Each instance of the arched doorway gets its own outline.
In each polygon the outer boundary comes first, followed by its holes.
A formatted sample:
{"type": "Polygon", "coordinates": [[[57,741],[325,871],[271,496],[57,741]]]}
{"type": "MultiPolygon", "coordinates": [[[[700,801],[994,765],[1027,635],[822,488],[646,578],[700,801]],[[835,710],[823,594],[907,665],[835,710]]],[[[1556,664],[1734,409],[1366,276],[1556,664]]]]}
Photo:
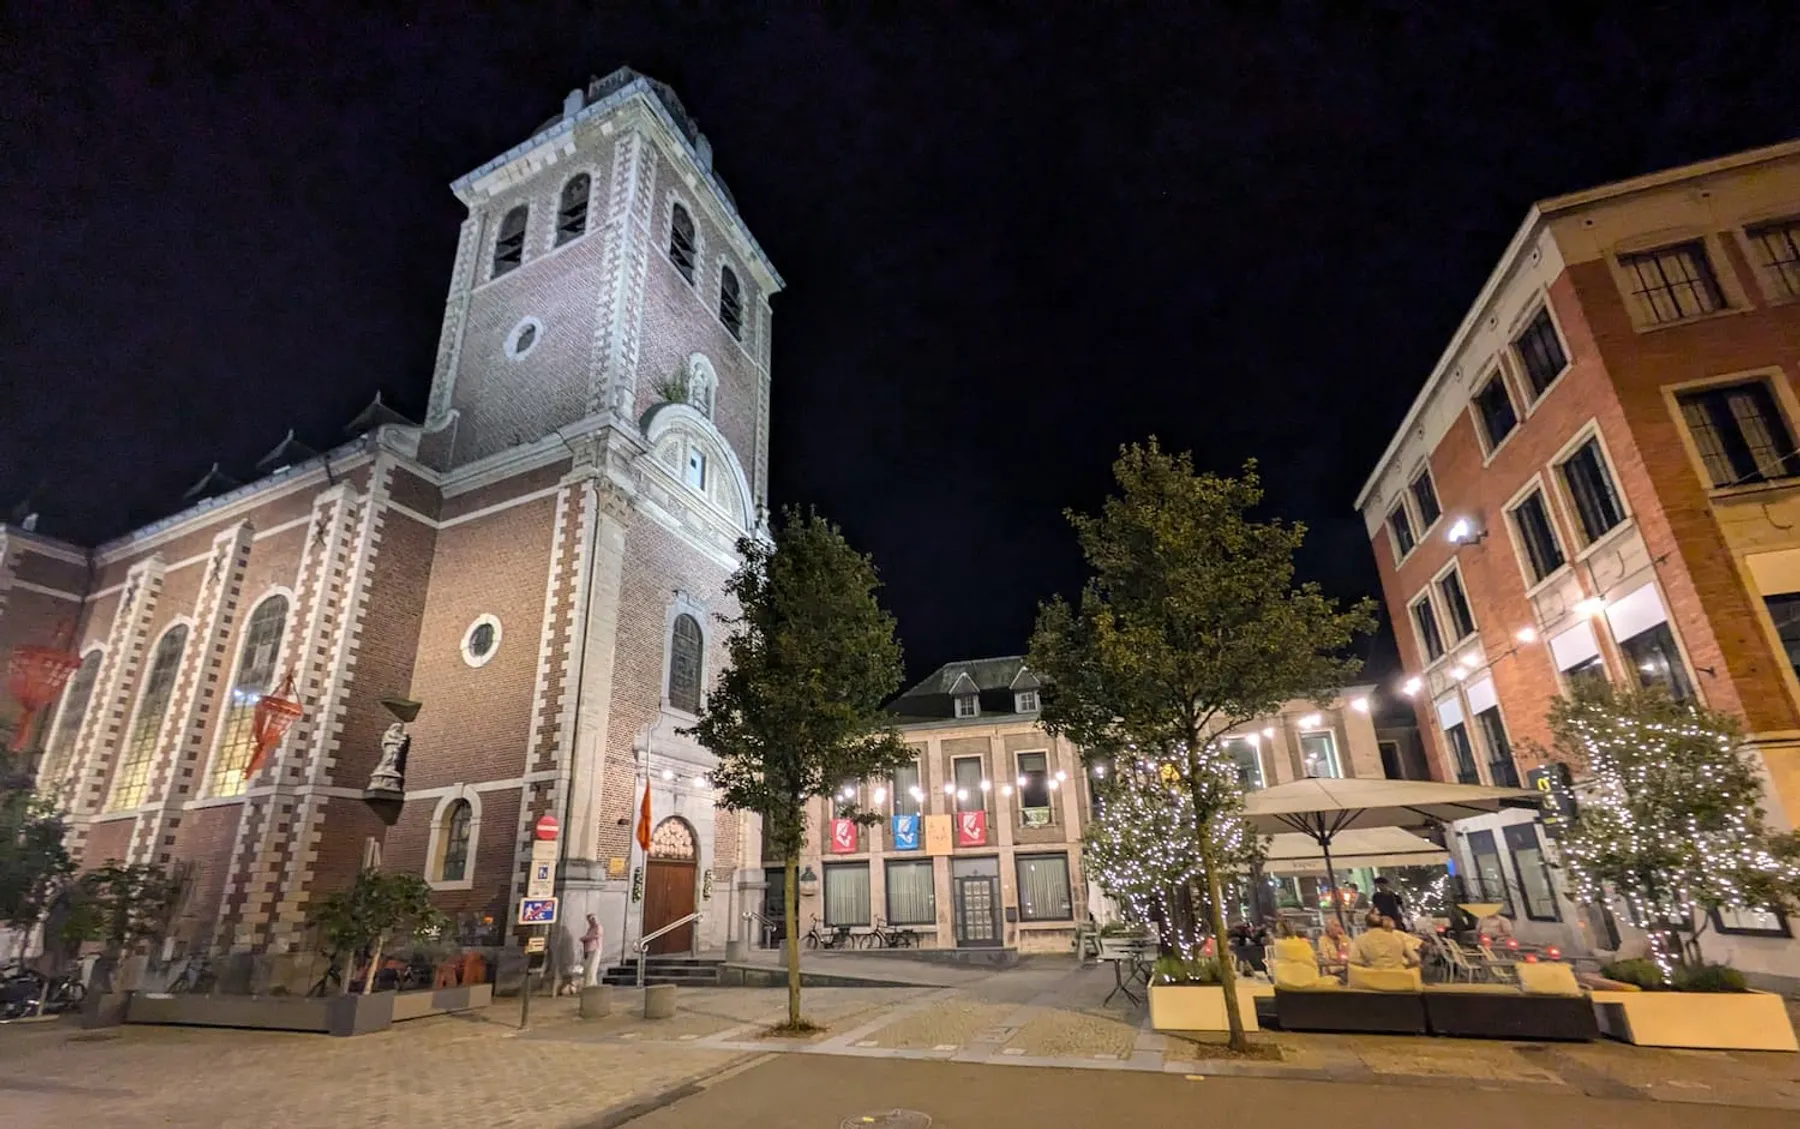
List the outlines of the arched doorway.
{"type": "MultiPolygon", "coordinates": [[[[647,935],[694,912],[696,896],[697,840],[692,826],[679,817],[669,817],[654,828],[646,871],[643,932],[647,935]]],[[[692,952],[694,923],[690,922],[653,940],[648,949],[649,954],[678,954],[692,952]]]]}

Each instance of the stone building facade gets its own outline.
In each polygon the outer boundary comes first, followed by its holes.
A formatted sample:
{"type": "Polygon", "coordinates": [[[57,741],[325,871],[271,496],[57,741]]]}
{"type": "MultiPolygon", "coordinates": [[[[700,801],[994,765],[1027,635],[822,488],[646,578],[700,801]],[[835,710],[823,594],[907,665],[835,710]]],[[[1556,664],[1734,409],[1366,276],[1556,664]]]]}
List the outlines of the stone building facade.
{"type": "Polygon", "coordinates": [[[217,492],[167,519],[91,549],[0,526],[0,651],[73,627],[82,664],[48,721],[39,785],[68,806],[80,861],[191,862],[195,886],[178,927],[178,942],[193,950],[278,950],[299,944],[311,904],[371,859],[424,874],[468,935],[503,938],[520,893],[533,823],[549,813],[564,825],[559,885],[563,927],[579,934],[590,911],[605,924],[609,953],[657,925],[630,896],[640,869],[658,868],[666,895],[651,913],[702,913],[691,946],[723,947],[729,898],[756,827],[713,806],[709,753],[681,734],[724,656],[718,620],[738,538],[762,532],[768,461],[771,297],[783,285],[712,165],[710,145],[668,87],[625,69],[569,94],[560,113],[525,140],[451,185],[468,210],[457,244],[427,418],[416,426],[376,407],[355,439],[321,455],[284,443],[252,484],[217,492]],[[362,796],[395,716],[383,699],[416,700],[401,811],[389,829],[362,796]],[[292,673],[305,713],[262,767],[249,774],[253,706],[292,673]],[[647,782],[658,830],[652,860],[640,857],[631,828],[647,782]]]}
{"type": "MultiPolygon", "coordinates": [[[[1070,951],[1075,929],[1101,897],[1082,868],[1081,840],[1096,803],[1093,772],[1072,743],[1047,733],[1039,723],[1039,681],[1018,656],[948,663],[897,698],[891,707],[916,761],[885,780],[845,781],[842,792],[809,805],[807,847],[802,856],[798,925],[803,934],[814,928],[829,938],[840,926],[861,937],[879,922],[914,933],[927,948],[1009,947],[1024,952],[1070,951]],[[851,806],[878,819],[873,825],[852,825],[840,816],[851,806]]],[[[1221,736],[1238,754],[1244,785],[1252,790],[1311,776],[1382,777],[1384,772],[1366,687],[1352,687],[1327,706],[1294,700],[1275,715],[1221,736]]],[[[773,932],[782,920],[782,872],[777,862],[767,862],[763,921],[773,932]]]]}
{"type": "MultiPolygon", "coordinates": [[[[1532,207],[1359,496],[1423,731],[1442,779],[1509,783],[1533,766],[1529,743],[1548,744],[1547,707],[1576,678],[1634,679],[1742,716],[1769,780],[1768,805],[1778,827],[1800,818],[1800,459],[1794,452],[1800,409],[1800,143],[1782,144],[1548,200],[1532,207]]],[[[1472,884],[1517,915],[1520,935],[1605,951],[1618,947],[1617,924],[1602,907],[1569,904],[1543,863],[1555,850],[1521,812],[1462,823],[1461,857],[1472,884]]],[[[1789,924],[1777,915],[1733,913],[1714,923],[1706,951],[1766,976],[1800,976],[1789,924]]]]}

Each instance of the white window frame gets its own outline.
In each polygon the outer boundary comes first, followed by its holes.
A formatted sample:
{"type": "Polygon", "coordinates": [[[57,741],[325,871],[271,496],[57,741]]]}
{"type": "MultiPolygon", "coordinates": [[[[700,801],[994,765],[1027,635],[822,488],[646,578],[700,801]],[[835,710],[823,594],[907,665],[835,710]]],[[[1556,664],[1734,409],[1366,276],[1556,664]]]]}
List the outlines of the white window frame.
{"type": "Polygon", "coordinates": [[[1742,313],[1751,307],[1737,272],[1732,266],[1717,232],[1689,227],[1663,230],[1646,236],[1624,241],[1606,251],[1604,258],[1612,276],[1621,305],[1637,333],[1651,333],[1742,313]],[[1714,277],[1719,286],[1723,305],[1719,310],[1666,322],[1648,321],[1633,295],[1637,281],[1621,262],[1621,258],[1644,254],[1695,242],[1702,244],[1714,277]]]}
{"type": "Polygon", "coordinates": [[[1680,395],[1710,388],[1759,382],[1767,388],[1789,434],[1800,443],[1800,430],[1795,429],[1800,417],[1800,398],[1796,397],[1781,366],[1767,366],[1663,386],[1662,392],[1672,420],[1681,436],[1684,450],[1702,488],[1712,497],[1730,497],[1764,491],[1792,488],[1796,480],[1792,478],[1762,481],[1735,486],[1715,487],[1709,470],[1688,425],[1679,400],[1680,395]]]}
{"type": "Polygon", "coordinates": [[[1429,582],[1406,603],[1406,617],[1424,668],[1429,670],[1448,658],[1453,649],[1445,639],[1445,628],[1434,602],[1435,584],[1434,580],[1429,582]],[[1431,605],[1433,618],[1438,634],[1441,647],[1439,655],[1432,656],[1417,622],[1413,609],[1421,603],[1431,605]]]}
{"type": "Polygon", "coordinates": [[[1409,559],[1413,552],[1417,551],[1423,540],[1409,505],[1408,490],[1407,486],[1402,486],[1399,498],[1394,505],[1387,510],[1382,523],[1394,553],[1396,566],[1409,559]],[[1403,551],[1393,527],[1393,516],[1396,511],[1405,516],[1413,537],[1413,546],[1403,551]]]}
{"type": "Polygon", "coordinates": [[[1784,207],[1767,214],[1747,218],[1732,229],[1732,234],[1750,269],[1767,304],[1778,305],[1800,301],[1800,293],[1788,293],[1778,274],[1759,262],[1759,252],[1749,233],[1749,228],[1778,224],[1800,224],[1800,214],[1790,207],[1784,207]]]}
{"type": "Polygon", "coordinates": [[[1428,461],[1422,461],[1416,470],[1407,480],[1403,493],[1403,504],[1413,509],[1412,518],[1416,527],[1423,517],[1417,511],[1417,499],[1413,489],[1422,478],[1430,481],[1432,494],[1437,503],[1438,514],[1431,522],[1415,529],[1415,547],[1425,542],[1438,523],[1443,520],[1446,511],[1441,494],[1438,490],[1435,479],[1428,461]]]}
{"type": "Polygon", "coordinates": [[[1547,461],[1547,476],[1553,484],[1558,502],[1564,509],[1571,530],[1579,530],[1582,536],[1586,535],[1580,521],[1579,512],[1568,486],[1561,467],[1591,439],[1595,440],[1622,513],[1622,521],[1567,557],[1569,562],[1585,560],[1635,527],[1635,516],[1627,493],[1617,473],[1617,466],[1596,418],[1591,418],[1574,432],[1572,437],[1547,461]]]}
{"type": "Polygon", "coordinates": [[[1526,312],[1512,324],[1507,341],[1506,352],[1519,373],[1521,389],[1529,393],[1532,389],[1530,375],[1517,343],[1541,311],[1547,314],[1564,356],[1563,366],[1552,378],[1541,393],[1530,394],[1525,415],[1531,415],[1572,370],[1573,360],[1568,338],[1546,292],[1542,292],[1538,299],[1526,307],[1526,312]]]}
{"type": "MultiPolygon", "coordinates": [[[[1447,615],[1438,619],[1439,632],[1444,641],[1446,653],[1456,650],[1471,639],[1478,639],[1480,635],[1480,622],[1476,615],[1467,584],[1461,574],[1459,560],[1453,556],[1431,579],[1430,588],[1433,599],[1443,599],[1439,585],[1446,576],[1455,573],[1470,617],[1470,631],[1452,640],[1446,635],[1447,615]]],[[[1434,607],[1434,614],[1439,610],[1434,607]]]]}
{"type": "Polygon", "coordinates": [[[1484,453],[1483,462],[1484,469],[1520,432],[1526,421],[1526,416],[1520,407],[1520,400],[1511,384],[1506,365],[1497,357],[1494,362],[1483,370],[1483,378],[1474,384],[1468,396],[1467,409],[1480,446],[1484,453]],[[1476,401],[1481,391],[1497,380],[1505,388],[1515,416],[1514,425],[1498,443],[1491,442],[1483,415],[1476,401]]]}
{"type": "Polygon", "coordinates": [[[1022,690],[1015,692],[1015,712],[1020,714],[1035,713],[1040,712],[1041,704],[1038,690],[1022,690]]]}
{"type": "Polygon", "coordinates": [[[953,702],[954,717],[959,720],[974,718],[980,716],[980,704],[978,695],[954,695],[953,702]],[[965,713],[965,705],[969,706],[965,713]]]}
{"type": "Polygon", "coordinates": [[[1563,527],[1564,518],[1558,512],[1558,500],[1543,471],[1536,471],[1502,506],[1504,521],[1528,600],[1563,579],[1572,568],[1574,559],[1568,549],[1570,541],[1563,527]],[[1541,495],[1549,525],[1563,559],[1562,564],[1540,579],[1534,579],[1530,556],[1515,516],[1517,510],[1534,491],[1541,495]]]}
{"type": "Polygon", "coordinates": [[[432,813],[427,847],[425,879],[433,890],[468,890],[473,888],[482,819],[481,794],[471,785],[460,783],[440,798],[432,813]],[[467,801],[470,806],[470,830],[467,861],[462,879],[446,881],[442,878],[448,816],[452,805],[458,801],[467,801]]]}
{"type": "Polygon", "coordinates": [[[475,618],[466,629],[459,646],[461,656],[466,665],[472,668],[480,668],[490,662],[498,653],[502,642],[503,632],[501,621],[492,613],[483,613],[475,618]],[[478,656],[473,653],[472,642],[475,633],[480,626],[490,626],[493,631],[493,640],[487,652],[483,655],[478,656]]]}

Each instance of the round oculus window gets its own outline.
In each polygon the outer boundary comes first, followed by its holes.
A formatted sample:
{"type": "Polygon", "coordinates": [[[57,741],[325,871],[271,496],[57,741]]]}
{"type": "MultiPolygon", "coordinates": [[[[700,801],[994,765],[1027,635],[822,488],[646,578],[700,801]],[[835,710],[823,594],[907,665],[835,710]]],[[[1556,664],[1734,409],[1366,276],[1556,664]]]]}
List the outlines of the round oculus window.
{"type": "Polygon", "coordinates": [[[528,317],[519,322],[508,335],[505,346],[506,353],[511,360],[519,360],[528,355],[543,338],[543,325],[536,317],[528,317]]]}
{"type": "Polygon", "coordinates": [[[463,659],[470,667],[479,667],[486,664],[496,653],[501,640],[501,626],[499,620],[491,615],[484,615],[477,618],[466,631],[461,648],[463,659]]]}

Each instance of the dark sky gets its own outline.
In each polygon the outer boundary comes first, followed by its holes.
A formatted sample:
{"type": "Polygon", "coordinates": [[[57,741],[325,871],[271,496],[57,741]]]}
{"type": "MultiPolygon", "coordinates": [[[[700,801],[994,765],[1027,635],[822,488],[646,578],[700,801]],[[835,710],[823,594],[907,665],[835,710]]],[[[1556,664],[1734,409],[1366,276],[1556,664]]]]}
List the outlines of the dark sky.
{"type": "Polygon", "coordinates": [[[214,459],[240,475],[290,427],[320,447],[379,389],[412,415],[422,414],[461,212],[446,183],[522,139],[576,86],[625,62],[674,85],[715,145],[717,165],[790,288],[775,300],[773,497],[816,503],[878,560],[915,674],[945,660],[1021,649],[1039,599],[1079,585],[1081,565],[1060,510],[1097,504],[1118,444],[1154,433],[1220,471],[1260,458],[1273,512],[1311,525],[1302,569],[1345,597],[1375,591],[1375,569],[1352,498],[1532,199],[1800,135],[1800,20],[1793,5],[1627,6],[1598,21],[1582,6],[1366,4],[1354,19],[1291,3],[1282,15],[1055,15],[1024,23],[950,10],[879,21],[762,9],[726,17],[625,6],[434,5],[352,17],[349,5],[182,4],[180,16],[119,22],[116,4],[19,2],[0,13],[0,217],[0,517],[33,492],[46,531],[80,540],[110,537],[167,512],[214,459]]]}

